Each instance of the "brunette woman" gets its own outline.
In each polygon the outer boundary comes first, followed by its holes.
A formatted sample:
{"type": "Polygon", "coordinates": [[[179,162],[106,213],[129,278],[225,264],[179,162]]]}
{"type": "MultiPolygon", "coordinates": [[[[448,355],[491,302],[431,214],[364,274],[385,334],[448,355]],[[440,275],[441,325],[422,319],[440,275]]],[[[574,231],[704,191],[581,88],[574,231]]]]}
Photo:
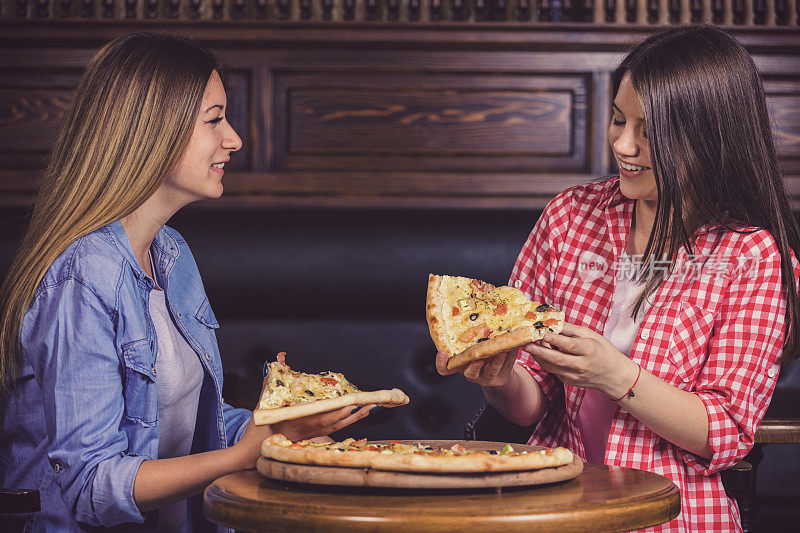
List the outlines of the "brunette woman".
{"type": "Polygon", "coordinates": [[[294,439],[326,435],[367,415],[369,408],[351,414],[351,408],[271,426],[253,427],[251,411],[233,408],[222,401],[222,366],[214,331],[218,326],[188,245],[178,232],[164,225],[173,214],[191,202],[219,197],[223,191],[224,165],[242,143],[226,119],[224,72],[212,54],[188,40],[164,35],[138,34],[116,39],[98,52],[82,77],[66,116],[37,198],[29,229],[2,288],[2,321],[0,325],[0,374],[3,396],[0,486],[40,489],[43,510],[24,518],[26,531],[78,531],[93,527],[144,524],[145,530],[197,529],[203,521],[199,497],[186,501],[219,476],[255,466],[262,440],[276,430],[294,439]]]}
{"type": "MultiPolygon", "coordinates": [[[[520,253],[509,282],[537,300],[566,311],[567,323],[560,334],[547,334],[542,342],[458,369],[469,380],[480,384],[490,404],[518,425],[536,424],[530,443],[571,448],[591,462],[650,470],[672,479],[681,491],[681,514],[656,531],[732,531],[741,529],[737,503],[725,494],[719,472],[740,460],[751,449],[755,432],[769,404],[781,363],[795,357],[800,346],[798,291],[800,233],[788,203],[780,173],[761,80],[750,56],[733,38],[710,26],[675,28],[649,37],[634,49],[614,72],[609,141],[620,170],[620,176],[566,190],[548,204],[520,253]]],[[[444,354],[438,354],[437,365],[444,374],[444,354]]]]}

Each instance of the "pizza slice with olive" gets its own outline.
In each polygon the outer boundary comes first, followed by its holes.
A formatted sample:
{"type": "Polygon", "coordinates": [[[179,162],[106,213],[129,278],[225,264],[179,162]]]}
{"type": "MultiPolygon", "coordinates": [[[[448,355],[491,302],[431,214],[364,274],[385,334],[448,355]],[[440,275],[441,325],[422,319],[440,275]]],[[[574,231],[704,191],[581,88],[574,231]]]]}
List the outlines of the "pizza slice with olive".
{"type": "Polygon", "coordinates": [[[399,389],[372,391],[361,391],[340,373],[327,371],[320,374],[310,374],[292,370],[285,362],[285,351],[277,354],[277,360],[268,364],[260,399],[254,414],[255,425],[269,424],[335,410],[345,406],[375,404],[391,407],[408,403],[408,397],[399,389]]]}
{"type": "Polygon", "coordinates": [[[479,280],[465,277],[429,274],[426,313],[431,336],[437,348],[450,356],[447,365],[450,370],[476,360],[489,357],[539,340],[548,332],[560,333],[564,322],[564,313],[544,304],[530,301],[522,291],[508,286],[495,286],[479,280]]]}

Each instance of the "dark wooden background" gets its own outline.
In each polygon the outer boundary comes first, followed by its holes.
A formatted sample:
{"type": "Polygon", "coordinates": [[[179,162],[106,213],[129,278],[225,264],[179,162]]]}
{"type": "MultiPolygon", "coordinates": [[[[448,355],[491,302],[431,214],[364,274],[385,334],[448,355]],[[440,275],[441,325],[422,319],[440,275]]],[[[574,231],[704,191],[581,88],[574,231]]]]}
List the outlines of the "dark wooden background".
{"type": "MultiPolygon", "coordinates": [[[[213,23],[72,19],[11,21],[0,38],[0,201],[5,206],[30,204],[37,174],[82,69],[100,44],[118,35],[141,29],[181,31],[195,36],[218,52],[232,68],[231,121],[244,139],[244,149],[234,156],[225,177],[226,195],[217,205],[376,207],[539,208],[564,187],[615,172],[604,137],[609,117],[609,74],[629,44],[654,26],[463,25],[316,24],[239,21],[213,23]]],[[[797,27],[730,27],[752,52],[764,77],[780,149],[780,159],[795,206],[800,205],[800,36],[797,27]]]]}

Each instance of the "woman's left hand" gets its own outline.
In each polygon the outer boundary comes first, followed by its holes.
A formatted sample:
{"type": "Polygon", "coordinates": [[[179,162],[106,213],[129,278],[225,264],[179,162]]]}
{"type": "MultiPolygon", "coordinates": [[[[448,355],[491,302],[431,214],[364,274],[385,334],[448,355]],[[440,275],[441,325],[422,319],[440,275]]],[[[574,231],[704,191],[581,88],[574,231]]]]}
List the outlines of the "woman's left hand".
{"type": "Polygon", "coordinates": [[[599,390],[611,398],[623,396],[635,379],[638,371],[637,365],[616,349],[612,343],[596,332],[586,327],[565,323],[560,334],[547,333],[542,340],[542,344],[529,344],[523,347],[524,351],[530,353],[543,369],[555,375],[564,383],[575,386],[599,390]]]}

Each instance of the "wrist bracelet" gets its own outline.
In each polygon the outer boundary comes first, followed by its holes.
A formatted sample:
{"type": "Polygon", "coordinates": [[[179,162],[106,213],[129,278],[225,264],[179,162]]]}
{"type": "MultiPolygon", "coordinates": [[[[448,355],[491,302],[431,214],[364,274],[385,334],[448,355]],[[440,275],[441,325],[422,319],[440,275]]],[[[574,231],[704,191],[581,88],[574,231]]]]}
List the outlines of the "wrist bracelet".
{"type": "Polygon", "coordinates": [[[620,401],[626,397],[632,398],[636,396],[633,390],[637,383],[641,374],[641,366],[637,363],[638,371],[636,379],[633,384],[630,388],[624,395],[617,399],[612,400],[616,402],[620,401]]]}

